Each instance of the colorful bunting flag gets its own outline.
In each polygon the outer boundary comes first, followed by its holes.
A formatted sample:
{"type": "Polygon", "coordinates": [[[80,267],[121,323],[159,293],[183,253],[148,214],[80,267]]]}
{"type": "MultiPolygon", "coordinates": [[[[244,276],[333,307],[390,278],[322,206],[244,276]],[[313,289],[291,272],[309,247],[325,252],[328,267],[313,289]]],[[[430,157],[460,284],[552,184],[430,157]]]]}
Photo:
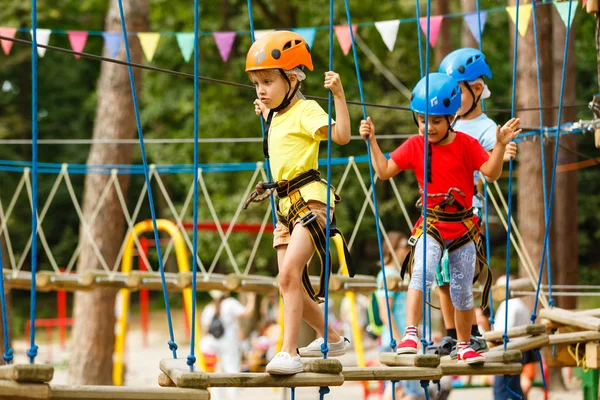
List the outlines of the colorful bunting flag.
{"type": "MultiPolygon", "coordinates": [[[[434,47],[437,40],[438,36],[444,16],[440,15],[438,16],[430,16],[430,29],[429,42],[431,47],[434,47]]],[[[427,35],[427,17],[420,17],[420,24],[422,31],[425,36],[427,35]]]]}
{"type": "Polygon", "coordinates": [[[235,30],[230,32],[213,32],[213,36],[223,61],[227,63],[236,35],[235,30]]]}
{"type": "MultiPolygon", "coordinates": [[[[526,5],[519,5],[519,16],[518,31],[521,36],[525,36],[527,32],[531,16],[532,8],[531,3],[526,5]]],[[[514,24],[516,20],[516,6],[510,6],[505,8],[514,24]]]]}
{"type": "Polygon", "coordinates": [[[393,51],[395,44],[400,23],[400,19],[395,19],[397,20],[392,20],[375,22],[375,26],[382,38],[385,44],[389,51],[393,51]]]}
{"type": "Polygon", "coordinates": [[[293,31],[297,33],[305,39],[310,48],[312,48],[316,34],[316,28],[294,28],[293,31]]]}
{"type": "MultiPolygon", "coordinates": [[[[17,28],[4,27],[0,27],[0,36],[2,36],[10,38],[14,38],[16,34],[17,30],[17,28]]],[[[0,40],[0,43],[2,47],[3,51],[5,55],[9,55],[13,44],[13,41],[7,40],[0,40]]]]}
{"type": "Polygon", "coordinates": [[[587,4],[588,0],[583,0],[582,3],[582,9],[585,8],[586,4],[587,4]]]}
{"type": "Polygon", "coordinates": [[[481,35],[483,32],[487,18],[487,11],[481,11],[478,15],[475,11],[475,13],[469,13],[464,16],[464,20],[466,24],[476,41],[480,43],[481,39],[481,35]],[[479,27],[479,21],[481,21],[481,33],[479,27]]]}
{"type": "Polygon", "coordinates": [[[573,6],[570,12],[570,21],[569,18],[569,6],[571,2],[560,2],[554,1],[554,5],[562,20],[565,26],[572,26],[572,23],[578,8],[578,1],[573,1],[573,6]]]}
{"type": "MultiPolygon", "coordinates": [[[[334,27],[335,33],[337,37],[339,43],[344,55],[348,54],[352,46],[352,40],[350,30],[348,25],[339,25],[334,27]]],[[[352,25],[352,33],[356,35],[357,25],[352,25]]]]}
{"type": "Polygon", "coordinates": [[[148,32],[137,33],[137,35],[144,54],[148,62],[151,62],[156,51],[158,43],[160,39],[160,33],[148,32]]]}
{"type": "MultiPolygon", "coordinates": [[[[36,31],[37,43],[43,45],[48,45],[50,36],[51,34],[51,30],[49,29],[37,29],[36,31]]],[[[38,46],[37,51],[40,58],[43,58],[47,49],[43,47],[38,46]]],[[[33,31],[31,28],[30,33],[33,39],[33,31]]]]}
{"type": "Polygon", "coordinates": [[[187,62],[189,61],[194,50],[194,33],[176,33],[177,41],[185,61],[187,62]]]}
{"type": "Polygon", "coordinates": [[[116,58],[120,49],[122,40],[122,34],[117,32],[103,32],[102,35],[106,46],[109,52],[109,54],[112,58],[116,58]]]}
{"type": "MultiPolygon", "coordinates": [[[[68,36],[72,49],[77,52],[82,52],[85,46],[88,36],[88,31],[69,31],[68,36]]],[[[77,59],[80,59],[80,55],[76,54],[73,56],[77,59]]]]}

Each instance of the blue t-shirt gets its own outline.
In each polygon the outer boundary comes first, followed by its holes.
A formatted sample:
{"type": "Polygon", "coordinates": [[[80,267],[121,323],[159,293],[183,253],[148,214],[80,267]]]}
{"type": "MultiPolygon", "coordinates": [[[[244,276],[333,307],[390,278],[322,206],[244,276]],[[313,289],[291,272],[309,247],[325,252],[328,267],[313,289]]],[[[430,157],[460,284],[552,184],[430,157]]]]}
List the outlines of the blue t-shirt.
{"type": "MultiPolygon", "coordinates": [[[[393,306],[391,310],[392,317],[396,323],[399,331],[402,332],[406,325],[406,306],[407,292],[392,292],[388,292],[389,299],[393,299],[393,306]]],[[[383,274],[381,270],[377,276],[376,281],[378,289],[376,293],[378,298],[385,298],[385,291],[383,288],[383,274]]],[[[385,326],[382,333],[381,340],[382,345],[389,345],[390,339],[389,327],[385,326]]],[[[400,273],[397,268],[391,266],[385,268],[386,277],[389,276],[396,276],[400,277],[400,273]]],[[[386,309],[380,310],[380,313],[387,313],[386,309]]],[[[394,338],[399,342],[400,338],[394,338]]]]}
{"type": "MultiPolygon", "coordinates": [[[[456,123],[453,128],[456,131],[462,132],[478,140],[479,142],[486,151],[491,152],[496,144],[496,134],[497,124],[484,113],[479,116],[470,120],[459,119],[456,123]]],[[[480,199],[476,196],[473,197],[473,207],[482,208],[483,205],[480,199]]],[[[474,183],[476,186],[480,179],[480,172],[476,171],[474,175],[474,183]]]]}

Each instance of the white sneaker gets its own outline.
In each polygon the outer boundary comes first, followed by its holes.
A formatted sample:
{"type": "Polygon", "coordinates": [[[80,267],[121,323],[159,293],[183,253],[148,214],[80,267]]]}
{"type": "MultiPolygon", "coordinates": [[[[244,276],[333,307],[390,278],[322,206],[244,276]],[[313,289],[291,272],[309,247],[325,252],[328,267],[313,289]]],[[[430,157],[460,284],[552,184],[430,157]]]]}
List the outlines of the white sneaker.
{"type": "MultiPolygon", "coordinates": [[[[324,338],[318,338],[308,345],[308,346],[298,349],[299,355],[302,357],[322,357],[321,346],[324,342],[324,338]]],[[[345,337],[341,337],[339,341],[334,343],[328,342],[328,356],[335,357],[344,355],[346,352],[346,342],[350,343],[345,337]]]]}
{"type": "Polygon", "coordinates": [[[304,371],[304,367],[302,362],[299,356],[292,357],[289,353],[285,352],[280,352],[266,365],[266,370],[269,374],[278,375],[291,375],[302,372],[304,371]]]}

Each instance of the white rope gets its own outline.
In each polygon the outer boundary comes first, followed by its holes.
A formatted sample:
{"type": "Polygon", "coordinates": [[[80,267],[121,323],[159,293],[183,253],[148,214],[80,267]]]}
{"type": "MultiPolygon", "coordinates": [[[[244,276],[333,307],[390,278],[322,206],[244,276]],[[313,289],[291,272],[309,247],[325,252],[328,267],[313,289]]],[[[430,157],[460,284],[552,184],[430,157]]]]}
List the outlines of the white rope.
{"type": "MultiPolygon", "coordinates": [[[[115,274],[120,264],[121,264],[127,239],[131,233],[135,246],[138,251],[138,255],[145,263],[149,271],[154,272],[154,271],[142,247],[137,234],[134,229],[136,221],[142,205],[147,193],[147,188],[145,182],[143,185],[132,216],[130,216],[127,204],[118,179],[118,171],[114,168],[111,172],[111,178],[124,216],[128,227],[113,266],[112,271],[115,274]]],[[[150,183],[155,172],[152,164],[149,169],[149,180],[150,183]]]]}
{"type": "Polygon", "coordinates": [[[394,193],[396,197],[401,208],[403,214],[407,223],[408,228],[412,231],[412,229],[414,225],[411,220],[409,216],[404,202],[402,197],[401,196],[394,179],[392,177],[389,181],[392,187],[394,193]]]}
{"type": "MultiPolygon", "coordinates": [[[[156,173],[155,178],[166,202],[172,214],[176,221],[176,225],[180,231],[189,250],[191,255],[193,252],[193,247],[191,239],[183,224],[183,219],[186,214],[193,197],[193,180],[183,205],[180,213],[177,213],[174,204],[169,196],[160,174],[156,173]]],[[[163,265],[166,265],[166,263],[174,245],[174,241],[172,237],[170,237],[163,258],[163,265]]],[[[203,274],[207,274],[205,267],[198,254],[195,254],[197,264],[203,274]]]]}
{"type": "Polygon", "coordinates": [[[336,192],[339,196],[341,193],[348,176],[351,169],[351,164],[354,163],[354,158],[355,157],[351,156],[348,158],[348,162],[338,185],[336,188],[336,192]]]}
{"type": "MultiPolygon", "coordinates": [[[[537,280],[534,273],[531,272],[532,267],[522,253],[521,250],[516,241],[514,234],[511,231],[510,239],[520,259],[523,263],[524,269],[533,287],[537,287],[537,280]]],[[[488,190],[489,198],[492,202],[496,210],[501,222],[506,230],[509,229],[505,218],[499,207],[494,195],[489,186],[488,185],[488,190]]],[[[543,293],[540,293],[540,301],[544,307],[548,307],[547,299],[543,293]]]]}
{"type": "Polygon", "coordinates": [[[250,270],[251,266],[254,261],[259,246],[263,235],[270,217],[271,211],[271,205],[269,201],[261,226],[255,241],[250,255],[243,273],[244,276],[247,276],[250,270]]]}
{"type": "MultiPolygon", "coordinates": [[[[254,172],[244,193],[233,217],[230,222],[229,226],[225,235],[222,239],[219,247],[209,268],[210,272],[214,270],[224,247],[224,246],[228,245],[228,239],[241,212],[243,207],[244,203],[249,196],[251,191],[255,185],[256,180],[262,166],[262,162],[259,162],[254,172]]],[[[221,224],[217,222],[217,224],[221,224]]]]}
{"type": "Polygon", "coordinates": [[[19,182],[7,209],[6,214],[3,213],[2,204],[0,199],[0,218],[2,221],[2,225],[0,233],[0,236],[3,232],[5,236],[5,241],[10,262],[11,268],[16,275],[16,266],[15,255],[12,246],[9,233],[8,228],[7,222],[13,210],[16,203],[16,200],[20,194],[25,184],[26,176],[29,172],[28,167],[24,172],[19,182]]]}
{"type": "MultiPolygon", "coordinates": [[[[198,174],[198,179],[208,206],[210,212],[212,216],[216,226],[218,233],[223,241],[224,233],[221,226],[215,209],[213,205],[206,186],[202,173],[202,169],[199,167],[198,174]]],[[[225,244],[227,254],[237,275],[241,275],[240,274],[239,268],[231,250],[228,243],[225,244]]],[[[213,270],[216,264],[207,270],[209,274],[213,272],[213,270]]]]}
{"type": "Polygon", "coordinates": [[[78,216],[81,224],[81,228],[88,237],[89,242],[98,260],[103,268],[107,272],[111,272],[93,237],[91,233],[90,229],[85,219],[82,211],[74,191],[70,177],[68,174],[65,174],[64,179],[75,209],[78,216]]]}

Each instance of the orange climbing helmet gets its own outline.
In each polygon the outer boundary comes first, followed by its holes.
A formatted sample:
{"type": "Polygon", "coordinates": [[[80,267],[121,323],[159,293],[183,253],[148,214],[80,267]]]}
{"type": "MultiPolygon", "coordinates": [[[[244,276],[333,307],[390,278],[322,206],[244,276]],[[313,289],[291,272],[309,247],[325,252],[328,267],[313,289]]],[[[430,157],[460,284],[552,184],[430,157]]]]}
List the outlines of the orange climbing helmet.
{"type": "Polygon", "coordinates": [[[246,72],[274,69],[290,70],[301,65],[312,71],[313,65],[309,47],[304,38],[298,34],[292,31],[280,30],[266,34],[254,42],[248,52],[246,60],[246,72]]]}

